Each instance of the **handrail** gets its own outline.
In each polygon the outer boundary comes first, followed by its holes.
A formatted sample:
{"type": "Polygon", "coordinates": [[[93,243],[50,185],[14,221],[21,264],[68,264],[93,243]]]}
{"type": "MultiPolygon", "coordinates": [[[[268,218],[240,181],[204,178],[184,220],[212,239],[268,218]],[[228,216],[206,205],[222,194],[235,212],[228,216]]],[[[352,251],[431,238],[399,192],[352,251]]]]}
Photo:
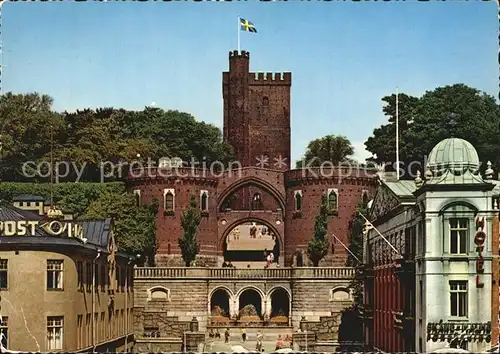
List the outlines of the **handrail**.
{"type": "Polygon", "coordinates": [[[355,273],[355,269],[351,267],[324,267],[270,268],[264,269],[242,268],[215,268],[193,267],[139,267],[134,269],[134,280],[149,279],[302,279],[300,278],[308,279],[312,278],[319,279],[350,279],[354,277],[355,273]]]}

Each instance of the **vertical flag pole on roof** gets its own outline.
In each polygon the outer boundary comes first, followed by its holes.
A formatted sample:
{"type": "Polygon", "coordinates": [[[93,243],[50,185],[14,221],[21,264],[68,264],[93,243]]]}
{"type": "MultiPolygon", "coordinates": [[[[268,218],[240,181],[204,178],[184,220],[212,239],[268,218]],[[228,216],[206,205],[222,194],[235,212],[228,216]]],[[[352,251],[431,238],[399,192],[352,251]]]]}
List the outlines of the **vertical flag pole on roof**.
{"type": "Polygon", "coordinates": [[[399,165],[400,165],[399,158],[399,96],[399,89],[400,88],[396,87],[396,136],[396,168],[397,180],[399,181],[400,176],[399,165]]]}
{"type": "Polygon", "coordinates": [[[240,52],[240,32],[241,32],[240,28],[241,24],[241,19],[239,15],[238,18],[238,24],[237,29],[238,39],[237,43],[238,55],[240,52]]]}

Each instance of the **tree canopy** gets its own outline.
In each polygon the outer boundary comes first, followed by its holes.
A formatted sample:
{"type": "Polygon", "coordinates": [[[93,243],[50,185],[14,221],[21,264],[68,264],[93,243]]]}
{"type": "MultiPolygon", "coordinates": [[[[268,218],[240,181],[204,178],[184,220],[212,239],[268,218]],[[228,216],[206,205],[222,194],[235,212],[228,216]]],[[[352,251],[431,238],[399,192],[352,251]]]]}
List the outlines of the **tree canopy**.
{"type": "MultiPolygon", "coordinates": [[[[399,158],[401,162],[401,168],[405,171],[410,167],[412,174],[403,174],[402,178],[414,177],[417,168],[423,171],[425,157],[429,154],[434,146],[442,140],[451,137],[466,139],[476,148],[481,161],[485,163],[490,160],[498,170],[500,161],[500,144],[498,144],[498,136],[500,132],[500,107],[496,102],[494,98],[478,90],[461,84],[442,87],[426,92],[421,98],[399,93],[399,158]],[[409,166],[413,162],[413,168],[409,166]]],[[[384,114],[388,117],[388,123],[377,128],[365,143],[367,150],[376,156],[373,161],[386,164],[388,170],[395,170],[396,150],[395,138],[396,94],[382,98],[386,104],[383,109],[384,114]]]]}
{"type": "Polygon", "coordinates": [[[296,167],[301,168],[305,166],[317,167],[326,162],[335,166],[343,162],[352,160],[351,158],[355,151],[349,139],[344,136],[336,135],[328,135],[311,141],[308,145],[304,156],[301,160],[297,161],[296,167]]]}
{"type": "MultiPolygon", "coordinates": [[[[5,181],[48,181],[48,178],[27,177],[23,175],[22,166],[25,162],[32,161],[36,163],[49,160],[51,135],[53,132],[54,160],[72,162],[78,166],[86,166],[81,181],[100,181],[99,163],[108,161],[116,164],[120,161],[132,162],[137,159],[138,154],[145,159],[149,158],[157,163],[161,157],[179,157],[186,161],[195,160],[208,163],[215,160],[226,162],[233,157],[232,148],[223,141],[220,129],[213,125],[198,121],[190,114],[173,110],[147,107],[141,111],[130,111],[112,108],[84,109],[73,112],[55,112],[52,108],[52,100],[49,96],[36,93],[24,94],[7,93],[0,97],[0,124],[3,134],[0,140],[2,144],[0,178],[5,181]]],[[[76,178],[76,173],[71,173],[65,179],[73,182],[76,178]]]]}
{"type": "Polygon", "coordinates": [[[151,263],[154,258],[156,247],[156,217],[158,210],[158,201],[154,200],[152,204],[138,206],[135,197],[129,193],[120,194],[107,192],[100,195],[98,199],[92,202],[88,207],[82,219],[86,220],[112,218],[114,223],[114,232],[117,244],[120,250],[132,254],[140,254],[148,257],[151,263]]]}

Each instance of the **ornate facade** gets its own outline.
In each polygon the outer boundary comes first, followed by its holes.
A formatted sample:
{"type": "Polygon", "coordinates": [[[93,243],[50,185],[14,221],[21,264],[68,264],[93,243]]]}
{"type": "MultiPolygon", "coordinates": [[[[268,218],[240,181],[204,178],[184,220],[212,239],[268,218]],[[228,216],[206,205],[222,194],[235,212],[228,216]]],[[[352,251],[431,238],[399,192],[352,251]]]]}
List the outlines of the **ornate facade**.
{"type": "Polygon", "coordinates": [[[498,265],[494,257],[498,252],[498,181],[492,179],[493,172],[489,163],[483,179],[479,172],[480,164],[476,150],[470,143],[461,139],[445,139],[432,149],[424,176],[418,175],[415,181],[383,181],[372,202],[370,219],[374,228],[368,229],[364,242],[364,266],[363,273],[365,292],[364,300],[365,342],[369,347],[387,352],[400,352],[407,351],[428,352],[447,347],[460,347],[478,353],[498,342],[498,265]]]}

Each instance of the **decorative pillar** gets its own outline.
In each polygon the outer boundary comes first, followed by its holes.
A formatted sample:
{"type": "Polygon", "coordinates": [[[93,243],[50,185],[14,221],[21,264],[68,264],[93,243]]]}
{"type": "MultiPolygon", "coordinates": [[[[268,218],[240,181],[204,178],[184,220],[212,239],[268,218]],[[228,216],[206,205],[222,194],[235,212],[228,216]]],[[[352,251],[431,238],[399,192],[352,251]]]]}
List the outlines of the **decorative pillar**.
{"type": "Polygon", "coordinates": [[[266,296],[262,297],[261,298],[261,315],[266,319],[267,314],[268,316],[267,309],[267,305],[266,296]]]}

